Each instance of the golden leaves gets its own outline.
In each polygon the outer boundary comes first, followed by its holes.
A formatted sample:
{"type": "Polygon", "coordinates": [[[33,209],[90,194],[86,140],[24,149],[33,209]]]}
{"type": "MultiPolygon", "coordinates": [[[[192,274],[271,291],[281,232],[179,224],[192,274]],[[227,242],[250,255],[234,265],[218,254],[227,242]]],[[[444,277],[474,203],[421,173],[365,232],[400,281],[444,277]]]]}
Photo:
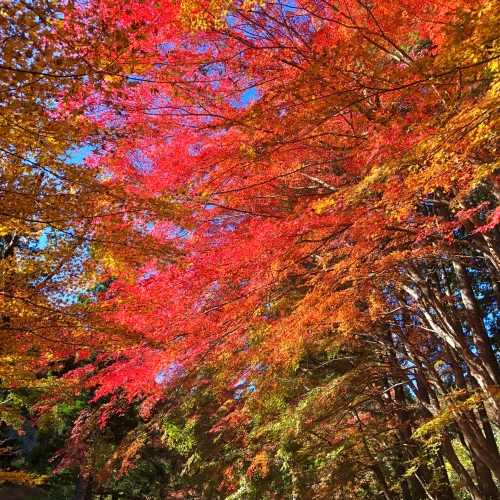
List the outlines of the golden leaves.
{"type": "Polygon", "coordinates": [[[47,478],[47,476],[40,476],[22,471],[18,471],[0,470],[0,484],[8,482],[12,483],[34,485],[41,485],[47,478]]]}

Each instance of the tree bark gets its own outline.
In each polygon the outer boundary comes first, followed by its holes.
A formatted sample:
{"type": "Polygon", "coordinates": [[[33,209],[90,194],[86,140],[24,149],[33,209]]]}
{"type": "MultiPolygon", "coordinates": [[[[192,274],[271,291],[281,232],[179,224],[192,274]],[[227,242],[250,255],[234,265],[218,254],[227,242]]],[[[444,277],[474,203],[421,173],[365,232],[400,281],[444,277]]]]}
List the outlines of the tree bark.
{"type": "Polygon", "coordinates": [[[472,334],[477,351],[477,355],[485,367],[490,376],[497,385],[500,384],[500,371],[497,360],[482,321],[481,313],[478,306],[466,268],[461,262],[453,261],[453,265],[456,275],[469,326],[472,334]]]}
{"type": "Polygon", "coordinates": [[[89,477],[86,482],[85,489],[85,494],[83,498],[83,500],[92,500],[93,498],[93,482],[92,477],[89,477]]]}
{"type": "Polygon", "coordinates": [[[484,500],[483,496],[464,467],[461,463],[456,454],[451,441],[448,436],[444,437],[441,447],[443,454],[455,471],[463,481],[465,486],[469,492],[473,500],[484,500]]]}
{"type": "Polygon", "coordinates": [[[74,500],[84,500],[85,479],[83,475],[79,474],[76,481],[75,488],[74,500]]]}

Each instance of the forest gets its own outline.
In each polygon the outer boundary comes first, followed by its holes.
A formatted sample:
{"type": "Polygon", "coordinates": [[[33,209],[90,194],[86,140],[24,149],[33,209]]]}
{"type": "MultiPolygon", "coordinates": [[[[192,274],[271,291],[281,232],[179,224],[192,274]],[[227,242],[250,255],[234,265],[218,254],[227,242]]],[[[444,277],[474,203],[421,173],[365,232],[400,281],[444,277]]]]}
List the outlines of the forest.
{"type": "Polygon", "coordinates": [[[0,5],[0,499],[11,500],[500,500],[500,0],[1,0],[0,5]]]}

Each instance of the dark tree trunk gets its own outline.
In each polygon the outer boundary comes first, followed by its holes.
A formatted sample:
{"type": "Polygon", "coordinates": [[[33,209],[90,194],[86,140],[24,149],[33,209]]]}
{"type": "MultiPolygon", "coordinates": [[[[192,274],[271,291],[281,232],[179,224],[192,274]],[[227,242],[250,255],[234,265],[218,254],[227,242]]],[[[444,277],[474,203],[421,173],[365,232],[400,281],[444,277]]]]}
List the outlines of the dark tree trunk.
{"type": "Polygon", "coordinates": [[[79,474],[76,481],[75,488],[74,500],[84,500],[85,479],[83,475],[79,474]]]}
{"type": "Polygon", "coordinates": [[[91,477],[89,477],[86,483],[85,490],[85,494],[83,498],[83,500],[92,500],[93,498],[93,481],[91,477]]]}
{"type": "Polygon", "coordinates": [[[461,463],[456,454],[452,444],[449,438],[446,436],[442,443],[442,450],[443,454],[455,471],[459,476],[462,480],[466,488],[469,492],[473,500],[484,500],[483,496],[464,467],[461,463]]]}
{"type": "Polygon", "coordinates": [[[456,500],[450,483],[442,453],[438,451],[435,463],[436,467],[434,472],[434,476],[435,476],[439,485],[439,488],[436,492],[436,498],[443,500],[456,500]]]}

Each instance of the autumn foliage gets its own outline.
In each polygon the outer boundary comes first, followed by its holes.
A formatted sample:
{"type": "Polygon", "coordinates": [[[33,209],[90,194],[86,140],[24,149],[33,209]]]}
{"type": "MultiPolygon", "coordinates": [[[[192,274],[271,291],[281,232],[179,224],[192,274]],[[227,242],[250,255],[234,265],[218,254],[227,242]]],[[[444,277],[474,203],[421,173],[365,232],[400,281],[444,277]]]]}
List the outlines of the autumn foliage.
{"type": "Polygon", "coordinates": [[[500,230],[499,109],[500,1],[302,0],[286,3],[217,0],[63,2],[57,7],[43,0],[3,7],[0,25],[3,46],[1,84],[7,97],[0,113],[2,317],[1,384],[13,397],[29,386],[39,427],[52,425],[64,404],[87,398],[72,420],[72,431],[57,458],[57,471],[78,467],[77,495],[125,491],[119,482],[145,463],[162,462],[165,471],[151,498],[270,499],[499,499],[500,456],[496,439],[500,422],[500,230]]]}

